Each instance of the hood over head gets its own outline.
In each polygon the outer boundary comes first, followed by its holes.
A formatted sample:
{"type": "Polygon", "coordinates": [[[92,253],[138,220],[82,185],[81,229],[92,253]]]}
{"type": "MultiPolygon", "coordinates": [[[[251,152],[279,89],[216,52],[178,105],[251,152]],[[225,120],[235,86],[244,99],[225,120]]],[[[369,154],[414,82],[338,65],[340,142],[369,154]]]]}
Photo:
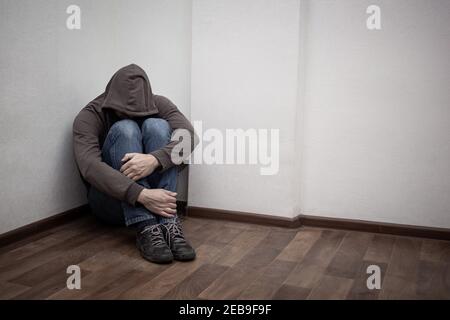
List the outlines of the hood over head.
{"type": "Polygon", "coordinates": [[[152,115],[158,112],[155,104],[150,82],[144,70],[135,64],[131,64],[122,68],[115,73],[109,82],[103,95],[103,101],[100,107],[114,110],[131,117],[139,117],[152,115]]]}

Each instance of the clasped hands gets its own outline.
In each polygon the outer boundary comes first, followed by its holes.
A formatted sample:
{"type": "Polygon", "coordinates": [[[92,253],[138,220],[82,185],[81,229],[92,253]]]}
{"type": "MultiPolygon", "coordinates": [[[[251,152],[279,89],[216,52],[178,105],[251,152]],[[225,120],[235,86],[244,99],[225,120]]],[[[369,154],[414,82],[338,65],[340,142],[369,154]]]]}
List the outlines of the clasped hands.
{"type": "MultiPolygon", "coordinates": [[[[138,197],[137,201],[146,207],[150,211],[155,214],[162,215],[160,216],[171,218],[176,214],[176,197],[177,193],[162,189],[149,189],[145,188],[141,192],[138,197]]],[[[126,153],[122,160],[121,160],[123,164],[119,171],[121,172],[132,180],[137,181],[152,174],[160,165],[159,161],[152,154],[130,153],[126,153]]]]}

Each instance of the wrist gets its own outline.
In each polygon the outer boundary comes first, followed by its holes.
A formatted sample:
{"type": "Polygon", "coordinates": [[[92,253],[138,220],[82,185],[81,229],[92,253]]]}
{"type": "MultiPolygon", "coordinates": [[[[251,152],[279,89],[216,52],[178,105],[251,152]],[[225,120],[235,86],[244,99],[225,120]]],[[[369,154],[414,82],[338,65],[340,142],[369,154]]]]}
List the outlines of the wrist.
{"type": "Polygon", "coordinates": [[[154,156],[150,154],[149,153],[150,162],[153,170],[154,170],[158,169],[161,165],[158,159],[154,156]]]}
{"type": "Polygon", "coordinates": [[[146,191],[147,189],[144,188],[139,194],[137,198],[137,202],[141,204],[145,203],[144,202],[146,191]]]}

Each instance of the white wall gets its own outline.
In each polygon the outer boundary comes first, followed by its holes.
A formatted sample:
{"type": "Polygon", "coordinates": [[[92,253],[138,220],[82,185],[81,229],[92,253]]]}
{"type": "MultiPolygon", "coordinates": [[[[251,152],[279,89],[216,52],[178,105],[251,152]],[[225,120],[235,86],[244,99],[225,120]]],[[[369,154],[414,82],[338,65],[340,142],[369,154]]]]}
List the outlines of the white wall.
{"type": "Polygon", "coordinates": [[[194,206],[260,213],[289,217],[294,217],[296,204],[295,193],[295,155],[294,144],[297,95],[299,27],[299,0],[194,0],[192,16],[192,83],[191,120],[203,120],[203,128],[230,129],[269,128],[280,129],[280,173],[273,176],[261,176],[258,165],[194,165],[190,167],[189,205],[194,206]]]}
{"type": "Polygon", "coordinates": [[[337,1],[315,0],[306,2],[306,85],[304,107],[303,151],[300,195],[302,213],[314,215],[450,228],[450,59],[450,2],[446,0],[423,0],[369,1],[355,0],[337,1]],[[365,10],[369,4],[378,4],[382,11],[382,31],[368,31],[365,26],[365,10]]]}
{"type": "Polygon", "coordinates": [[[430,1],[424,0],[369,1],[361,0],[243,1],[193,0],[192,120],[203,120],[205,128],[281,128],[281,168],[279,176],[261,177],[255,167],[231,166],[193,166],[190,172],[189,205],[291,217],[301,214],[450,228],[450,98],[448,89],[450,70],[448,55],[450,42],[450,2],[443,0],[430,1]],[[382,8],[382,31],[369,31],[366,27],[366,8],[373,3],[382,8]]]}
{"type": "MultiPolygon", "coordinates": [[[[142,66],[148,73],[155,92],[170,97],[184,113],[189,114],[190,93],[191,11],[191,2],[186,0],[140,0],[128,1],[114,0],[76,0],[82,11],[82,29],[78,31],[66,30],[66,9],[74,1],[48,0],[44,1],[24,0],[0,0],[0,40],[2,47],[0,54],[0,142],[2,154],[0,161],[0,234],[86,203],[85,193],[73,160],[71,141],[71,128],[74,117],[81,108],[103,91],[109,78],[119,67],[133,62],[142,66]]],[[[185,197],[185,183],[180,182],[181,198],[185,197]]]]}

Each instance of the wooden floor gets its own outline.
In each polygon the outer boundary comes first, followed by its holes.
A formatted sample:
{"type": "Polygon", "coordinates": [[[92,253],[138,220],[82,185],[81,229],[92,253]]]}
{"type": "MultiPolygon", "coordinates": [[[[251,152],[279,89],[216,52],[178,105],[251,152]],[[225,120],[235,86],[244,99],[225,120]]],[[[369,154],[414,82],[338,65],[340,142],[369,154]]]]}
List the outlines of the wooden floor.
{"type": "Polygon", "coordinates": [[[186,263],[176,262],[169,265],[156,265],[142,260],[134,244],[134,234],[127,229],[106,227],[87,216],[0,249],[0,299],[450,299],[450,242],[328,229],[308,228],[288,229],[222,221],[188,218],[184,222],[185,233],[196,248],[198,257],[195,261],[186,263]],[[81,290],[67,290],[66,285],[66,267],[74,264],[79,265],[82,271],[81,290]],[[378,265],[382,272],[382,290],[368,290],[366,286],[366,268],[370,265],[378,265]]]}

